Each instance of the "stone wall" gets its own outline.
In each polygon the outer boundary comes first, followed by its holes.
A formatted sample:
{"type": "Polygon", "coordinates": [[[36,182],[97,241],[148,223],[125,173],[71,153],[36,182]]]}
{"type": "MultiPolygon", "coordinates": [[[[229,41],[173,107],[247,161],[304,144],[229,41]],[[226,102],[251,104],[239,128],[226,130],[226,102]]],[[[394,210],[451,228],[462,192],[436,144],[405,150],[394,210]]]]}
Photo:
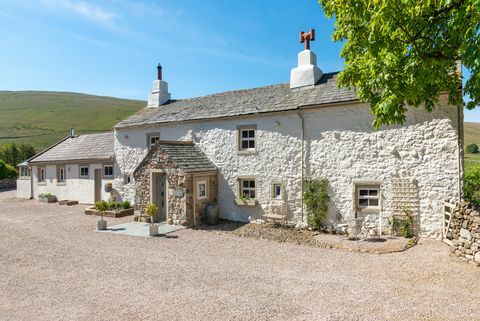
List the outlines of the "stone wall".
{"type": "Polygon", "coordinates": [[[0,190],[5,189],[13,189],[15,188],[17,183],[16,184],[17,179],[3,179],[1,180],[0,181],[0,190]]]}
{"type": "MultiPolygon", "coordinates": [[[[187,198],[191,199],[193,182],[191,175],[188,175],[182,170],[178,166],[162,149],[153,149],[148,154],[134,173],[136,197],[135,209],[143,213],[148,205],[151,201],[150,194],[150,180],[152,170],[161,170],[165,173],[167,181],[167,209],[167,223],[172,224],[180,224],[187,219],[187,212],[189,209],[187,205],[187,198]],[[183,196],[175,196],[173,192],[179,190],[183,190],[183,196]]],[[[191,211],[191,202],[190,204],[190,213],[191,211]]]]}
{"type": "Polygon", "coordinates": [[[480,266],[480,208],[466,202],[461,202],[453,211],[450,226],[445,242],[449,244],[452,252],[457,256],[478,266],[480,266]]]}

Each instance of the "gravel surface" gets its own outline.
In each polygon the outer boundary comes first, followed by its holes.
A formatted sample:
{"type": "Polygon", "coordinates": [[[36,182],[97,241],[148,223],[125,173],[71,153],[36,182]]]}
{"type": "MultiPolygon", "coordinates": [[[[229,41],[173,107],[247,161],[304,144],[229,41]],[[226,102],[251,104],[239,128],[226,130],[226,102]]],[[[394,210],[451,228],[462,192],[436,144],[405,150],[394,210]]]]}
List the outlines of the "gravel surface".
{"type": "MultiPolygon", "coordinates": [[[[380,255],[348,252],[253,239],[186,229],[171,234],[167,237],[145,238],[93,232],[97,218],[83,214],[84,205],[70,207],[12,198],[16,192],[1,192],[0,197],[0,320],[266,320],[453,320],[480,319],[480,269],[464,263],[450,255],[448,246],[433,240],[421,239],[418,245],[404,252],[380,255]]],[[[109,225],[132,220],[128,218],[109,219],[109,225]]]]}

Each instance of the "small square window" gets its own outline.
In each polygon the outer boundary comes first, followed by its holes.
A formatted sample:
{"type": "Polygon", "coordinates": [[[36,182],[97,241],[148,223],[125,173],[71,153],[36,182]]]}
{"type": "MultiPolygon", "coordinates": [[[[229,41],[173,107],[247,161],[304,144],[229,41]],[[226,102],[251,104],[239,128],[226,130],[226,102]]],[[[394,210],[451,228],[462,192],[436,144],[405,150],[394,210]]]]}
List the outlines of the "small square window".
{"type": "Polygon", "coordinates": [[[282,199],[282,185],[278,183],[274,184],[273,185],[273,198],[276,199],[282,199]]]}
{"type": "Polygon", "coordinates": [[[240,197],[246,197],[251,199],[255,199],[256,197],[256,184],[255,179],[241,179],[240,182],[240,197]]]}
{"type": "Polygon", "coordinates": [[[59,182],[65,182],[65,167],[61,167],[58,169],[58,173],[57,180],[59,182]]]}
{"type": "Polygon", "coordinates": [[[154,147],[159,143],[160,139],[160,135],[157,133],[153,133],[151,134],[147,134],[147,146],[149,151],[152,147],[154,147]]]}
{"type": "Polygon", "coordinates": [[[255,144],[255,132],[256,130],[252,128],[240,128],[239,131],[239,150],[254,150],[256,145],[255,144]]]}
{"type": "Polygon", "coordinates": [[[124,177],[124,184],[130,184],[132,181],[132,176],[128,174],[127,173],[124,177]]]}
{"type": "Polygon", "coordinates": [[[357,197],[357,209],[369,209],[378,210],[380,205],[380,187],[373,185],[371,186],[358,186],[357,189],[358,190],[357,197]]]}
{"type": "Polygon", "coordinates": [[[87,166],[81,166],[80,169],[80,177],[83,178],[88,178],[89,176],[89,167],[87,166]]]}
{"type": "Polygon", "coordinates": [[[197,184],[197,199],[203,199],[207,198],[207,185],[206,181],[198,181],[197,184]]]}
{"type": "Polygon", "coordinates": [[[105,165],[104,168],[104,177],[113,177],[113,166],[111,165],[105,165]]]}

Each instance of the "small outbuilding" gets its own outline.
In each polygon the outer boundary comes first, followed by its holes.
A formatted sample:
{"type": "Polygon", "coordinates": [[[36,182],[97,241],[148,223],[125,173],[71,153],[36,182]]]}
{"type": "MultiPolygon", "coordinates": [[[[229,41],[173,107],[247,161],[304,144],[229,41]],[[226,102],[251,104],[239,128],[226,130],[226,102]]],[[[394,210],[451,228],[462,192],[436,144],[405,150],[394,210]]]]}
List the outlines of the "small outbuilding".
{"type": "Polygon", "coordinates": [[[218,183],[217,168],[208,158],[192,141],[159,141],[151,149],[133,173],[135,182],[136,198],[135,203],[136,209],[143,213],[148,205],[153,202],[159,209],[154,219],[155,222],[165,222],[169,224],[179,224],[193,226],[197,225],[204,220],[204,208],[206,204],[216,202],[218,193],[218,183]]]}

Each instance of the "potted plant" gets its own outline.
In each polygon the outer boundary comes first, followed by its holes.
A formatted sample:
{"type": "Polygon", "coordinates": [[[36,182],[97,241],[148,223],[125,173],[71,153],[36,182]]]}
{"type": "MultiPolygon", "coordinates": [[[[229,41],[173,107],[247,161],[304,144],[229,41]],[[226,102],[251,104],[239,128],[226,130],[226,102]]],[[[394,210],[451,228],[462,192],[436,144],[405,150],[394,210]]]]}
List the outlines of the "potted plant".
{"type": "Polygon", "coordinates": [[[243,206],[253,206],[257,205],[257,202],[255,198],[251,198],[249,195],[245,194],[242,194],[237,198],[235,200],[236,205],[243,206]]]}
{"type": "Polygon", "coordinates": [[[155,204],[152,203],[147,206],[146,211],[147,216],[149,216],[149,234],[150,236],[154,236],[158,234],[158,224],[157,226],[154,222],[154,216],[156,215],[158,208],[155,204]]]}
{"type": "Polygon", "coordinates": [[[106,230],[107,228],[107,223],[104,219],[104,215],[105,213],[109,208],[109,204],[105,201],[100,201],[95,203],[95,208],[100,212],[101,216],[101,220],[97,221],[97,230],[106,230]]]}

